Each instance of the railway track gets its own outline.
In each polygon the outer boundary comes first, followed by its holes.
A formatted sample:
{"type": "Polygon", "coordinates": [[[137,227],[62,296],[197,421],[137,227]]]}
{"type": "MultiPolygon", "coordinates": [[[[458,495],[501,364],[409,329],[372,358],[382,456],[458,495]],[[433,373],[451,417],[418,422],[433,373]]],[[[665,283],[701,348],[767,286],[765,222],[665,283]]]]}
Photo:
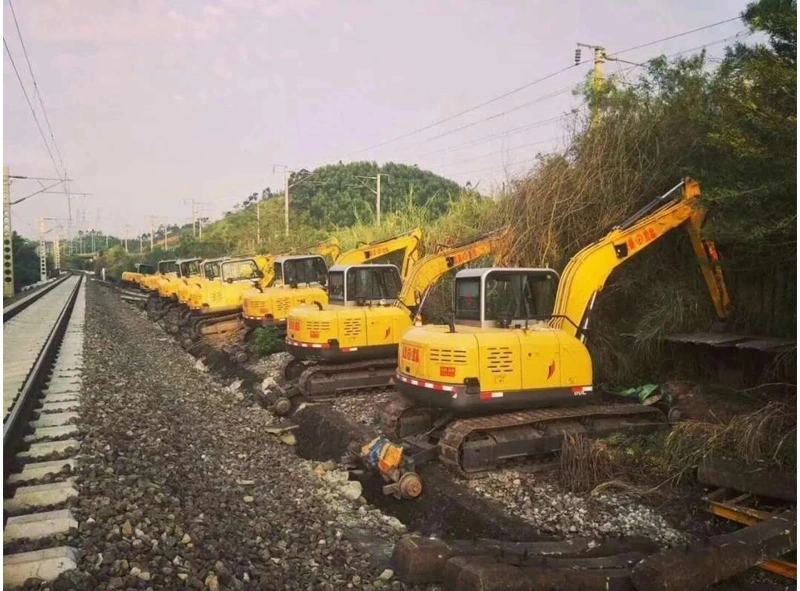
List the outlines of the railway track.
{"type": "Polygon", "coordinates": [[[4,589],[20,585],[31,577],[49,580],[76,566],[76,550],[62,544],[65,537],[77,524],[68,507],[69,500],[79,493],[71,476],[76,464],[75,455],[79,449],[78,428],[74,423],[78,416],[83,360],[83,326],[85,311],[85,289],[82,275],[65,277],[47,290],[41,290],[8,318],[4,308],[4,388],[3,452],[4,456],[4,589]]]}
{"type": "Polygon", "coordinates": [[[4,323],[12,318],[23,310],[37,301],[53,289],[68,279],[71,275],[65,275],[61,277],[50,281],[28,294],[22,294],[16,299],[3,308],[3,321],[4,323]]]}

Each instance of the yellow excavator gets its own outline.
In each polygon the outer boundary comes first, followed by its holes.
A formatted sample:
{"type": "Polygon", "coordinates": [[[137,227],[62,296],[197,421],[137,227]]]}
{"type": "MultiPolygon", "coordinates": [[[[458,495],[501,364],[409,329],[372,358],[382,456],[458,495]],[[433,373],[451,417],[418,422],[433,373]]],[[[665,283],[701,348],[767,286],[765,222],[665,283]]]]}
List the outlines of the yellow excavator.
{"type": "Polygon", "coordinates": [[[158,321],[165,315],[172,305],[177,304],[177,289],[179,285],[191,278],[199,276],[201,269],[200,267],[201,259],[197,258],[192,258],[188,259],[180,259],[176,261],[176,271],[174,275],[170,274],[164,276],[158,279],[156,283],[156,291],[152,293],[147,308],[148,316],[152,319],[158,321]]]}
{"type": "Polygon", "coordinates": [[[139,280],[146,275],[150,275],[154,273],[154,266],[141,263],[134,263],[134,271],[126,271],[121,274],[121,283],[123,287],[138,287],[139,280]]]}
{"type": "Polygon", "coordinates": [[[272,264],[273,259],[271,255],[258,255],[250,257],[242,257],[226,259],[219,262],[219,277],[200,283],[198,287],[191,291],[189,299],[189,313],[184,324],[180,329],[182,345],[188,349],[205,334],[210,334],[226,332],[224,324],[239,318],[243,293],[255,284],[267,285],[272,279],[272,264]]]}
{"type": "MultiPolygon", "coordinates": [[[[328,267],[320,256],[287,256],[275,259],[275,282],[268,288],[258,286],[244,295],[242,309],[242,318],[248,329],[239,342],[228,345],[228,351],[234,360],[244,363],[249,356],[244,343],[257,327],[275,330],[279,336],[285,335],[288,315],[292,308],[316,302],[327,302],[326,284],[328,267]]],[[[362,244],[340,255],[335,261],[335,265],[355,263],[371,263],[402,252],[401,266],[405,273],[418,260],[422,234],[420,227],[387,239],[362,244]]]]}
{"type": "Polygon", "coordinates": [[[210,259],[205,259],[200,262],[200,273],[196,276],[182,279],[178,284],[176,293],[177,297],[177,306],[172,307],[163,318],[165,330],[171,334],[177,334],[187,321],[191,312],[190,303],[193,292],[198,292],[207,281],[221,281],[221,263],[231,257],[218,257],[210,259]]]}
{"type": "Polygon", "coordinates": [[[162,260],[157,263],[156,273],[149,275],[143,275],[138,281],[140,289],[146,292],[153,292],[157,290],[158,280],[167,276],[175,276],[177,271],[176,260],[162,260]]]}
{"type": "MultiPolygon", "coordinates": [[[[275,280],[283,281],[281,257],[273,255],[262,255],[249,259],[242,258],[220,262],[220,279],[200,284],[191,294],[189,300],[189,313],[183,317],[179,330],[182,334],[181,340],[184,347],[188,348],[205,336],[209,335],[238,334],[243,325],[241,317],[242,302],[245,295],[252,290],[258,292],[272,285],[275,280]],[[252,269],[246,260],[254,260],[257,264],[257,269],[252,269]]],[[[316,260],[324,269],[328,268],[322,255],[338,256],[340,252],[339,242],[335,237],[314,247],[311,252],[322,253],[303,257],[316,260]]]]}
{"type": "MultiPolygon", "coordinates": [[[[286,367],[284,377],[291,382],[296,379],[299,392],[307,399],[316,400],[355,390],[390,386],[395,373],[397,348],[403,333],[415,323],[421,323],[419,312],[428,290],[445,274],[487,254],[499,255],[507,246],[507,231],[497,231],[455,246],[447,247],[424,257],[412,267],[407,277],[402,278],[394,265],[335,265],[328,273],[328,307],[321,302],[291,310],[288,322],[287,349],[294,358],[286,367]]],[[[275,405],[276,412],[288,412],[290,408],[284,400],[275,405]]]]}
{"type": "Polygon", "coordinates": [[[599,404],[593,385],[592,362],[585,344],[594,303],[612,271],[679,226],[686,227],[718,317],[723,322],[729,315],[730,303],[715,245],[701,237],[700,231],[706,212],[699,203],[700,189],[698,182],[687,178],[613,229],[606,236],[582,249],[570,260],[561,277],[551,269],[501,268],[472,269],[459,272],[455,279],[453,316],[446,326],[429,325],[408,329],[401,339],[398,353],[395,388],[402,395],[389,402],[382,412],[383,433],[403,441],[402,447],[384,440],[373,442],[374,449],[362,449],[362,457],[380,458],[379,471],[400,496],[416,496],[421,490],[413,475],[413,465],[436,458],[463,475],[496,468],[504,460],[559,451],[565,434],[601,436],[614,432],[645,433],[667,426],[666,417],[655,407],[636,404],[599,404]],[[404,491],[396,488],[406,474],[409,485],[404,491]]]}
{"type": "MultiPolygon", "coordinates": [[[[284,334],[289,311],[293,308],[316,301],[327,304],[327,293],[324,287],[328,271],[327,265],[320,266],[313,257],[289,256],[276,260],[275,265],[277,279],[274,285],[266,289],[254,289],[247,292],[243,299],[242,316],[246,324],[252,328],[259,327],[274,328],[284,334]]],[[[401,251],[404,253],[401,274],[405,275],[418,259],[422,232],[419,227],[411,231],[387,239],[360,245],[334,258],[334,265],[362,264],[389,256],[401,251]]]]}

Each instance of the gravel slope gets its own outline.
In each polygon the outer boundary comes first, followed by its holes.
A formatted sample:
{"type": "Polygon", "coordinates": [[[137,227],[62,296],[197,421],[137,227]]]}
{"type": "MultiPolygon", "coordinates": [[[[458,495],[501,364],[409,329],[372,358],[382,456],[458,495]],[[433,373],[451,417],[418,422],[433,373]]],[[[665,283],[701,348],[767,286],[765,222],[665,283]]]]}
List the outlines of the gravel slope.
{"type": "Polygon", "coordinates": [[[279,589],[410,588],[392,579],[380,559],[404,529],[402,524],[370,507],[334,465],[318,466],[299,458],[271,429],[274,418],[241,393],[197,368],[196,361],[137,310],[116,298],[111,291],[89,282],[87,297],[86,368],[82,420],[86,433],[79,472],[80,496],[73,510],[80,525],[74,540],[83,554],[79,570],[63,575],[50,589],[279,589]]]}

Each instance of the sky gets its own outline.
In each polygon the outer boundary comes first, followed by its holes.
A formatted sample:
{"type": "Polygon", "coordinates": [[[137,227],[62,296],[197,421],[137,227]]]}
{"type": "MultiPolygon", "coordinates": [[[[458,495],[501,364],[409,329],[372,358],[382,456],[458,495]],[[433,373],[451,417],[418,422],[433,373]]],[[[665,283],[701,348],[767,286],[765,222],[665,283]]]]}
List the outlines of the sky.
{"type": "MultiPolygon", "coordinates": [[[[263,187],[282,188],[282,174],[276,165],[310,169],[323,164],[361,160],[413,163],[464,184],[468,181],[487,191],[528,168],[538,152],[558,150],[566,138],[563,115],[581,104],[571,91],[589,74],[591,63],[573,66],[576,42],[604,45],[608,54],[735,17],[744,9],[746,3],[727,0],[576,1],[572,2],[413,0],[394,2],[299,0],[11,0],[45,111],[36,96],[8,0],[4,0],[3,34],[54,156],[53,164],[6,52],[3,64],[3,161],[13,175],[50,178],[68,174],[70,191],[89,195],[72,197],[72,222],[119,236],[149,231],[149,216],[162,216],[154,222],[188,223],[191,219],[190,198],[202,203],[202,215],[215,218],[263,187]],[[565,72],[426,130],[413,132],[566,68],[565,72]],[[58,148],[53,148],[45,112],[58,148]]],[[[48,228],[67,223],[68,209],[64,194],[40,194],[14,207],[13,226],[20,234],[35,237],[39,217],[49,217],[48,228]]],[[[741,21],[735,21],[619,55],[637,64],[657,55],[680,52],[725,39],[745,30],[741,21]]],[[[42,188],[34,180],[14,180],[12,200],[42,188]]],[[[640,68],[610,61],[605,71],[631,80],[640,68]]],[[[723,56],[725,42],[707,47],[711,57],[723,56]]]]}

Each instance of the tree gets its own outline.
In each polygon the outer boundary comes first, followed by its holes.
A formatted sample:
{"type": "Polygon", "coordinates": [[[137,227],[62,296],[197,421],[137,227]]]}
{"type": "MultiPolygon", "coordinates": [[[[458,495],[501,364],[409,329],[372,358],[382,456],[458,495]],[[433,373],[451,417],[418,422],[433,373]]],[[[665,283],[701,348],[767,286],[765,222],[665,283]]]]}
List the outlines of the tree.
{"type": "Polygon", "coordinates": [[[40,280],[39,257],[36,252],[37,247],[37,243],[26,239],[14,232],[13,231],[12,236],[13,266],[14,268],[14,286],[15,292],[40,280]]]}

